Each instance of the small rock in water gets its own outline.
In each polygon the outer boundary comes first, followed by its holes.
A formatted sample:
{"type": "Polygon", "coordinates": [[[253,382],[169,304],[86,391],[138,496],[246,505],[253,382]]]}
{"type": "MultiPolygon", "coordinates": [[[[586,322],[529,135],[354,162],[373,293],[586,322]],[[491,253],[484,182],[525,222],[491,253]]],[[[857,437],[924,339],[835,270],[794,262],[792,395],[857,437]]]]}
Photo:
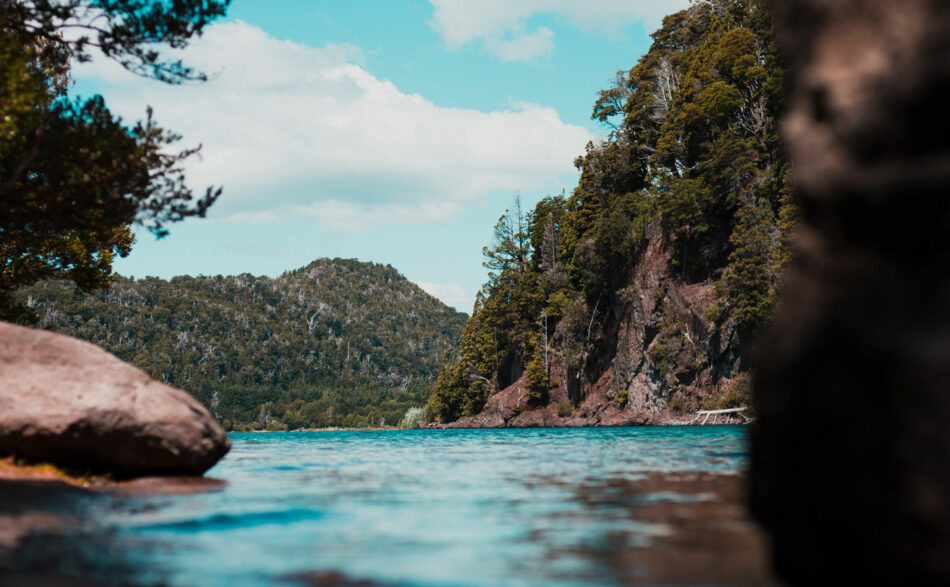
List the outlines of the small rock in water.
{"type": "Polygon", "coordinates": [[[109,472],[119,477],[202,474],[228,452],[231,444],[224,431],[209,412],[189,394],[151,379],[146,373],[92,344],[63,335],[0,322],[0,454],[48,462],[77,471],[109,472]]]}

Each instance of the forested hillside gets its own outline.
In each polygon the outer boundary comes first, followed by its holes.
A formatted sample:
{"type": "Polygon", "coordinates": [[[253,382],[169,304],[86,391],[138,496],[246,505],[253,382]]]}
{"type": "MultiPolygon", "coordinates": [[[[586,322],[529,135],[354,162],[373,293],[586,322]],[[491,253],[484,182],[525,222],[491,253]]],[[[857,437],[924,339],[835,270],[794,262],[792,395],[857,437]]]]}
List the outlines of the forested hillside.
{"type": "Polygon", "coordinates": [[[776,122],[783,82],[783,65],[774,43],[770,16],[758,0],[707,0],[665,18],[650,50],[631,70],[618,73],[616,83],[601,92],[592,113],[610,133],[601,144],[591,144],[575,163],[582,175],[571,195],[548,197],[528,211],[517,200],[496,225],[494,243],[483,251],[490,274],[462,336],[461,359],[442,370],[426,410],[431,419],[444,423],[474,415],[464,425],[499,426],[616,424],[649,421],[651,414],[745,403],[748,345],[773,309],[798,208],[787,184],[788,166],[777,135],[776,122]]]}
{"type": "Polygon", "coordinates": [[[46,281],[20,291],[17,295],[39,316],[39,326],[96,343],[162,381],[186,389],[204,403],[229,427],[361,426],[398,423],[408,408],[424,406],[442,356],[455,346],[466,317],[431,297],[388,266],[341,259],[322,259],[275,279],[252,275],[131,279],[116,277],[110,290],[78,296],[64,282],[46,281]]]}

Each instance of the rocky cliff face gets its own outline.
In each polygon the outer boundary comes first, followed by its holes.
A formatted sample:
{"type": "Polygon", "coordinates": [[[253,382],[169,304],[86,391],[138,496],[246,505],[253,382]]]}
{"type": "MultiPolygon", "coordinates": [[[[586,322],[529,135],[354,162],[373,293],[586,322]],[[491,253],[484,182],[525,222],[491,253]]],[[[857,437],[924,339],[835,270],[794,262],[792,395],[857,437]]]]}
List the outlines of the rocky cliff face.
{"type": "Polygon", "coordinates": [[[706,407],[717,407],[745,381],[743,358],[745,345],[733,319],[719,320],[719,300],[712,282],[687,283],[671,269],[669,243],[658,221],[647,228],[646,242],[626,288],[613,295],[603,310],[612,317],[595,336],[589,370],[571,368],[563,357],[561,337],[555,334],[549,359],[549,373],[553,387],[544,406],[532,402],[527,389],[526,377],[523,373],[511,384],[490,397],[481,413],[448,425],[454,427],[616,426],[627,425],[659,424],[683,418],[683,413],[706,407]]]}

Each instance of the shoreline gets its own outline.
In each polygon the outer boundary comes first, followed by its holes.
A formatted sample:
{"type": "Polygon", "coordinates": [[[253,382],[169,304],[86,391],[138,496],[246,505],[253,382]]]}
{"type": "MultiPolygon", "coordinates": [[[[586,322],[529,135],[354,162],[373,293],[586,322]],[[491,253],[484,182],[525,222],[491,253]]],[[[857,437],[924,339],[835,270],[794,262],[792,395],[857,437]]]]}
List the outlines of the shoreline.
{"type": "Polygon", "coordinates": [[[227,434],[277,434],[307,432],[367,432],[390,431],[404,431],[423,430],[427,429],[426,427],[414,428],[399,428],[395,427],[389,428],[381,428],[377,427],[365,428],[332,427],[326,428],[307,428],[291,430],[252,430],[228,431],[227,434]]]}
{"type": "Polygon", "coordinates": [[[595,426],[575,426],[571,425],[553,426],[454,426],[455,422],[446,424],[438,423],[429,423],[417,428],[381,427],[357,428],[342,427],[308,428],[289,430],[253,430],[229,431],[228,434],[271,434],[307,432],[360,432],[393,431],[444,430],[508,430],[531,429],[605,429],[628,428],[669,428],[692,427],[735,426],[741,427],[750,426],[750,422],[734,422],[710,424],[686,423],[642,424],[595,426]]]}

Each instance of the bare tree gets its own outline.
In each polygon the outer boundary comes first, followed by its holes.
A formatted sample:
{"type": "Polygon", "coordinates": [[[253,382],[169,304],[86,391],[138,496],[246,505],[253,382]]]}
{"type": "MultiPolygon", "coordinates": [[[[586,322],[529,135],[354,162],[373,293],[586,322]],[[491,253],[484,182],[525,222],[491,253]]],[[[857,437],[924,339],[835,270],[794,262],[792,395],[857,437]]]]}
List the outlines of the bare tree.
{"type": "Polygon", "coordinates": [[[767,131],[770,120],[767,110],[765,96],[760,94],[756,97],[747,97],[743,105],[736,114],[736,123],[737,127],[749,136],[763,139],[767,131]]]}
{"type": "Polygon", "coordinates": [[[681,79],[680,75],[674,69],[667,58],[664,57],[658,66],[654,78],[654,89],[653,93],[654,105],[650,116],[656,121],[660,121],[665,118],[675,94],[679,87],[681,79]]]}
{"type": "Polygon", "coordinates": [[[545,374],[549,375],[549,361],[548,359],[549,355],[548,332],[548,319],[547,312],[543,311],[539,323],[541,329],[542,337],[541,335],[543,349],[545,374]]]}
{"type": "Polygon", "coordinates": [[[317,319],[321,312],[320,308],[311,315],[307,320],[308,332],[312,332],[315,328],[317,324],[317,319]]]}
{"type": "Polygon", "coordinates": [[[553,213],[549,213],[544,226],[542,243],[541,248],[541,259],[540,268],[545,274],[552,275],[559,273],[561,269],[561,265],[559,255],[559,236],[557,227],[554,221],[553,213]]]}

